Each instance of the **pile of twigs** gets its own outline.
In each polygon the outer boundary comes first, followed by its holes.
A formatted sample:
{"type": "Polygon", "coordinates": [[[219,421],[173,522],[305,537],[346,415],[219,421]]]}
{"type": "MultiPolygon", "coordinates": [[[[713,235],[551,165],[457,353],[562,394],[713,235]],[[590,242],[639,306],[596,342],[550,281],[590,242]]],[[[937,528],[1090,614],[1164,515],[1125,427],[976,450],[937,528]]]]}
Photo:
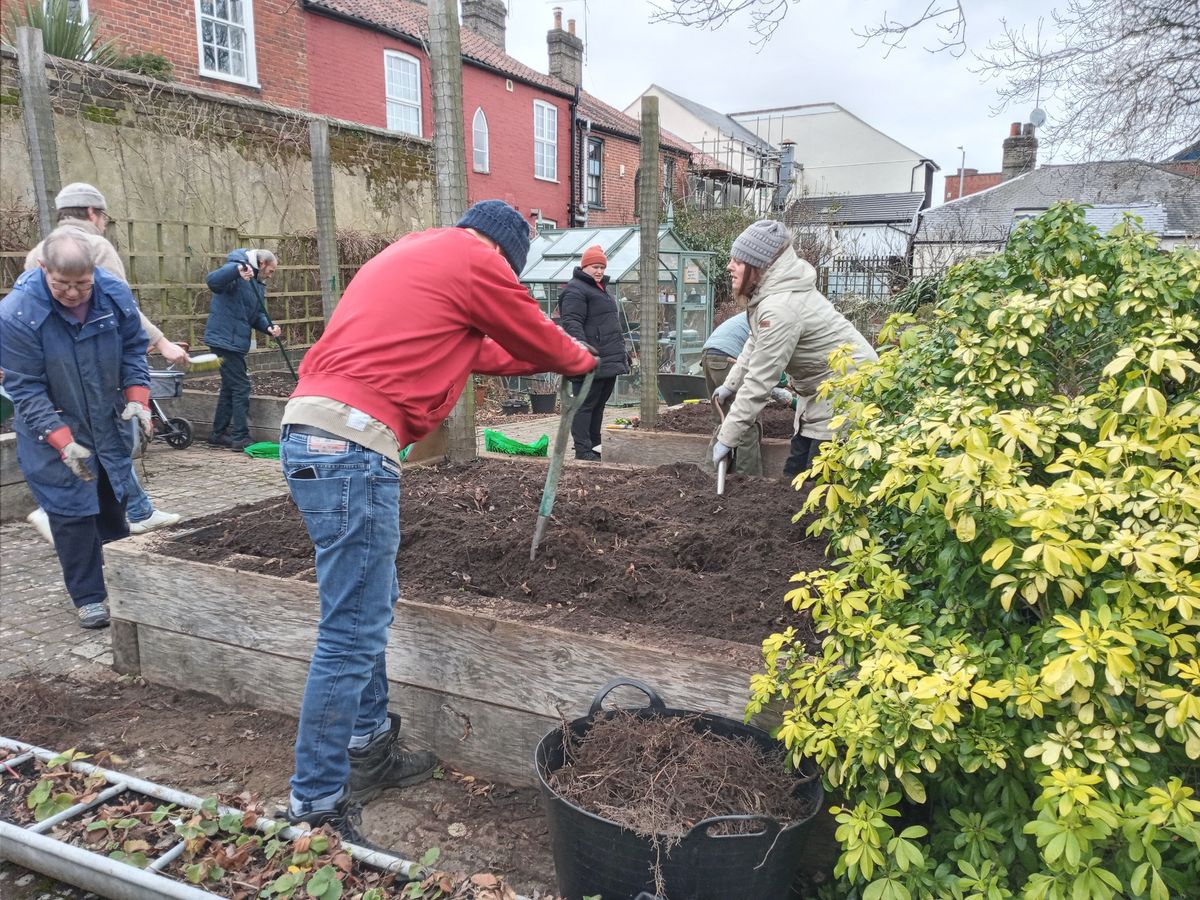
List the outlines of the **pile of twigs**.
{"type": "MultiPolygon", "coordinates": [[[[699,717],[639,717],[619,709],[609,716],[596,719],[582,739],[565,738],[567,765],[551,774],[551,784],[560,795],[576,805],[646,837],[673,846],[697,823],[717,815],[763,815],[783,823],[806,818],[813,812],[810,800],[794,796],[798,781],[796,775],[785,770],[783,752],[768,754],[752,741],[718,735],[698,728],[699,717]]],[[[716,824],[710,834],[754,833],[762,830],[761,822],[742,822],[716,824]]]]}

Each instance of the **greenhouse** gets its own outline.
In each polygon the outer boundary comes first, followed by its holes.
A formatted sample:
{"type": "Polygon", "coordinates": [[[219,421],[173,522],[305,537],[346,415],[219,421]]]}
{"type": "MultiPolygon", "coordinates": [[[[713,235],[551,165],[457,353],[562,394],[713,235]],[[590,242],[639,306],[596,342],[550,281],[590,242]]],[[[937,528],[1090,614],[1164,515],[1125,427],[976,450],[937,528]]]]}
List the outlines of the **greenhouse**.
{"type": "MultiPolygon", "coordinates": [[[[636,225],[541,231],[533,241],[521,279],[549,317],[558,319],[558,294],[580,264],[583,252],[592,245],[600,245],[607,258],[608,291],[617,301],[628,349],[637,362],[629,375],[619,378],[610,404],[635,404],[639,401],[641,345],[640,232],[636,225]]],[[[692,374],[699,371],[699,354],[712,328],[713,253],[689,250],[668,223],[659,228],[657,291],[650,301],[657,306],[657,326],[655,336],[659,373],[692,374]]],[[[527,388],[529,379],[510,379],[513,391],[527,388]]]]}

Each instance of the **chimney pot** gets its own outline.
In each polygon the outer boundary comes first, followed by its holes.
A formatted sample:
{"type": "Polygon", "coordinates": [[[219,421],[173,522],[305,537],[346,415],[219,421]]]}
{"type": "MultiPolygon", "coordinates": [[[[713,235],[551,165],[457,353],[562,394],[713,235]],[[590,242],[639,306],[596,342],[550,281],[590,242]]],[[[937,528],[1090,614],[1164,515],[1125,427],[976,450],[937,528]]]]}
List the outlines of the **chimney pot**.
{"type": "Polygon", "coordinates": [[[1019,136],[1021,133],[1021,123],[1013,122],[1010,127],[1010,136],[1013,137],[1019,136]]]}
{"type": "Polygon", "coordinates": [[[575,19],[568,19],[568,33],[575,36],[575,19]]]}
{"type": "Polygon", "coordinates": [[[1026,122],[1022,128],[1021,123],[1013,123],[1008,137],[1002,143],[1002,181],[1006,181],[1033,170],[1036,166],[1037,160],[1038,141],[1035,135],[1033,126],[1026,122]]]}
{"type": "Polygon", "coordinates": [[[569,32],[562,29],[562,7],[554,7],[555,27],[547,33],[547,41],[549,61],[548,71],[551,76],[576,87],[582,85],[582,70],[584,50],[583,42],[575,33],[575,19],[569,21],[569,32]]]}
{"type": "Polygon", "coordinates": [[[554,30],[562,30],[562,7],[556,7],[553,9],[554,25],[554,30]]]}

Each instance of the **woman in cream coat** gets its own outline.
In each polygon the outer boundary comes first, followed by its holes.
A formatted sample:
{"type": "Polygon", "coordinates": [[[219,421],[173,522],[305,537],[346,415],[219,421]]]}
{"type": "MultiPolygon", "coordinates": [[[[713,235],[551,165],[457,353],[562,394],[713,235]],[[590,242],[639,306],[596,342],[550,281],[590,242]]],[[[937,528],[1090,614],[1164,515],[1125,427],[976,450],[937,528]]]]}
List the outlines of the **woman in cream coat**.
{"type": "Polygon", "coordinates": [[[788,228],[778,221],[761,220],[748,227],[732,244],[729,267],[734,294],[744,301],[751,333],[725,381],[712,395],[722,405],[732,397],[731,407],[719,431],[713,453],[714,464],[727,455],[758,416],[785,371],[798,395],[795,434],[784,474],[792,477],[808,468],[823,442],[834,436],[829,425],[834,413],[828,400],[816,397],[819,386],[834,374],[828,362],[831,352],[849,343],[853,360],[858,364],[879,358],[861,334],[816,288],[816,270],[796,254],[788,228]]]}

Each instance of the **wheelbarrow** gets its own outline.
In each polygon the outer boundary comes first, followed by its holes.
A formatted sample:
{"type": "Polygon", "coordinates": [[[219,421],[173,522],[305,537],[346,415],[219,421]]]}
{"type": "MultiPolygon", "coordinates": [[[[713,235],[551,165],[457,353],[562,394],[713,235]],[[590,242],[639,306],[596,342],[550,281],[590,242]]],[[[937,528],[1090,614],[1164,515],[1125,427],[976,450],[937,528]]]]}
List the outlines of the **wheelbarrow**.
{"type": "Polygon", "coordinates": [[[552,512],[573,418],[586,397],[594,377],[594,372],[587,372],[577,394],[571,397],[567,378],[563,378],[560,390],[560,420],[551,457],[530,552],[530,560],[534,561],[538,546],[544,534],[546,526],[552,512]]]}

